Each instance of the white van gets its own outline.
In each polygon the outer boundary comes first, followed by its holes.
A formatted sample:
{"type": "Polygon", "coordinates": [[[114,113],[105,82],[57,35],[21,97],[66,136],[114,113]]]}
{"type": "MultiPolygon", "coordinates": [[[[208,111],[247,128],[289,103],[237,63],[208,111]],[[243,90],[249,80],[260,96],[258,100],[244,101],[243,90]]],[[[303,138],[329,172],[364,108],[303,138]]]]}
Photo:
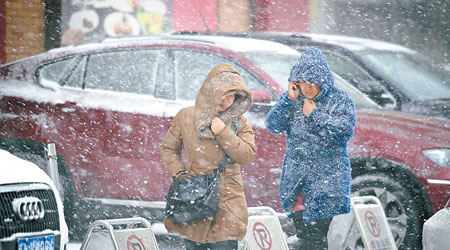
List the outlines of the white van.
{"type": "Polygon", "coordinates": [[[39,249],[40,250],[64,250],[68,240],[68,230],[64,215],[62,202],[57,190],[53,182],[45,172],[33,163],[23,160],[15,156],[4,150],[0,150],[0,249],[5,250],[39,249]]]}

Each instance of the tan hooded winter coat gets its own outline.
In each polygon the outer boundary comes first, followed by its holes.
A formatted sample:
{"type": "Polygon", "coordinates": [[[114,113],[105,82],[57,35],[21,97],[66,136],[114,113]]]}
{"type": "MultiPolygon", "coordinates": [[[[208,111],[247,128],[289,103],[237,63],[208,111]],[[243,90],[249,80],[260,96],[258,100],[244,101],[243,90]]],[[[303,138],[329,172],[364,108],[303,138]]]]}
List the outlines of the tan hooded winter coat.
{"type": "Polygon", "coordinates": [[[256,150],[253,131],[248,121],[243,115],[250,107],[252,103],[252,95],[239,73],[230,64],[221,64],[211,70],[199,91],[196,101],[195,106],[182,109],[175,117],[169,130],[166,134],[161,146],[161,153],[162,159],[169,172],[169,176],[173,176],[181,170],[185,170],[189,172],[180,178],[213,173],[213,169],[217,168],[220,161],[224,155],[224,150],[229,156],[229,162],[221,176],[219,190],[220,195],[219,210],[214,220],[204,219],[188,224],[177,224],[167,218],[163,219],[167,232],[181,234],[189,240],[201,243],[209,243],[230,240],[242,240],[246,233],[248,217],[246,200],[244,195],[243,182],[240,170],[240,165],[248,163],[255,158],[256,150]],[[236,100],[231,106],[220,114],[218,110],[221,97],[229,91],[236,91],[236,100]],[[215,137],[210,128],[211,121],[215,117],[220,117],[226,126],[220,134],[215,137]],[[238,117],[238,124],[236,134],[230,127],[231,122],[234,117],[238,117]]]}

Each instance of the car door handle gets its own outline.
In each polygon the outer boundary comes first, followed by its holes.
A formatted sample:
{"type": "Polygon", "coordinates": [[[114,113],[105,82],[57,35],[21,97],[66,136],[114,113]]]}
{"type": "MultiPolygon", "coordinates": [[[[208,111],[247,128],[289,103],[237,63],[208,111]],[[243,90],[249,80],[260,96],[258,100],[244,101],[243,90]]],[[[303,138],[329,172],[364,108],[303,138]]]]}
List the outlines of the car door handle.
{"type": "Polygon", "coordinates": [[[69,102],[66,102],[62,105],[66,106],[73,107],[78,107],[78,106],[77,102],[67,101],[69,102]]]}
{"type": "Polygon", "coordinates": [[[62,104],[58,104],[57,107],[58,107],[64,112],[73,112],[77,110],[80,106],[75,102],[67,101],[69,102],[65,102],[62,104]]]}

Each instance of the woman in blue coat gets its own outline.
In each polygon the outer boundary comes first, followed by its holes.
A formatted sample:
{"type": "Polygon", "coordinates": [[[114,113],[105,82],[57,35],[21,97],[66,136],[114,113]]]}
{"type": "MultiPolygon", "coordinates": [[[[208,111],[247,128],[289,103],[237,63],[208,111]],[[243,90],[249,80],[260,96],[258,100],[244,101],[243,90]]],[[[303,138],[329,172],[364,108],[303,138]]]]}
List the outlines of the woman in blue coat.
{"type": "Polygon", "coordinates": [[[282,169],[279,191],[282,207],[294,221],[302,247],[311,246],[305,249],[327,249],[327,242],[326,238],[330,222],[333,216],[350,212],[350,193],[351,171],[349,156],[347,150],[347,143],[352,137],[356,120],[354,104],[350,96],[344,91],[334,86],[334,79],[327,62],[320,50],[316,48],[312,48],[304,52],[292,68],[290,73],[288,90],[281,95],[279,100],[271,109],[267,115],[265,123],[270,133],[285,133],[287,147],[282,169]]]}

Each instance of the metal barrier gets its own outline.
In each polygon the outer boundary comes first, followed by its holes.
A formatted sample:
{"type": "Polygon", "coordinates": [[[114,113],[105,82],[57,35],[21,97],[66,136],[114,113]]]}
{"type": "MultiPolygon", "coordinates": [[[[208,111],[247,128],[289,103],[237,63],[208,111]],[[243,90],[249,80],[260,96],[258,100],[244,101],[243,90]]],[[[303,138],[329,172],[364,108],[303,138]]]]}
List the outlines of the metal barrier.
{"type": "Polygon", "coordinates": [[[154,234],[152,230],[151,225],[146,219],[139,217],[135,218],[130,218],[106,220],[98,220],[91,224],[81,246],[80,250],[92,249],[93,250],[103,249],[126,250],[159,250],[159,248],[154,234]]]}
{"type": "Polygon", "coordinates": [[[248,220],[248,225],[247,232],[244,239],[245,240],[246,248],[249,250],[267,250],[272,249],[289,250],[288,245],[276,212],[272,208],[262,206],[264,207],[249,207],[248,210],[249,215],[248,220]]]}

